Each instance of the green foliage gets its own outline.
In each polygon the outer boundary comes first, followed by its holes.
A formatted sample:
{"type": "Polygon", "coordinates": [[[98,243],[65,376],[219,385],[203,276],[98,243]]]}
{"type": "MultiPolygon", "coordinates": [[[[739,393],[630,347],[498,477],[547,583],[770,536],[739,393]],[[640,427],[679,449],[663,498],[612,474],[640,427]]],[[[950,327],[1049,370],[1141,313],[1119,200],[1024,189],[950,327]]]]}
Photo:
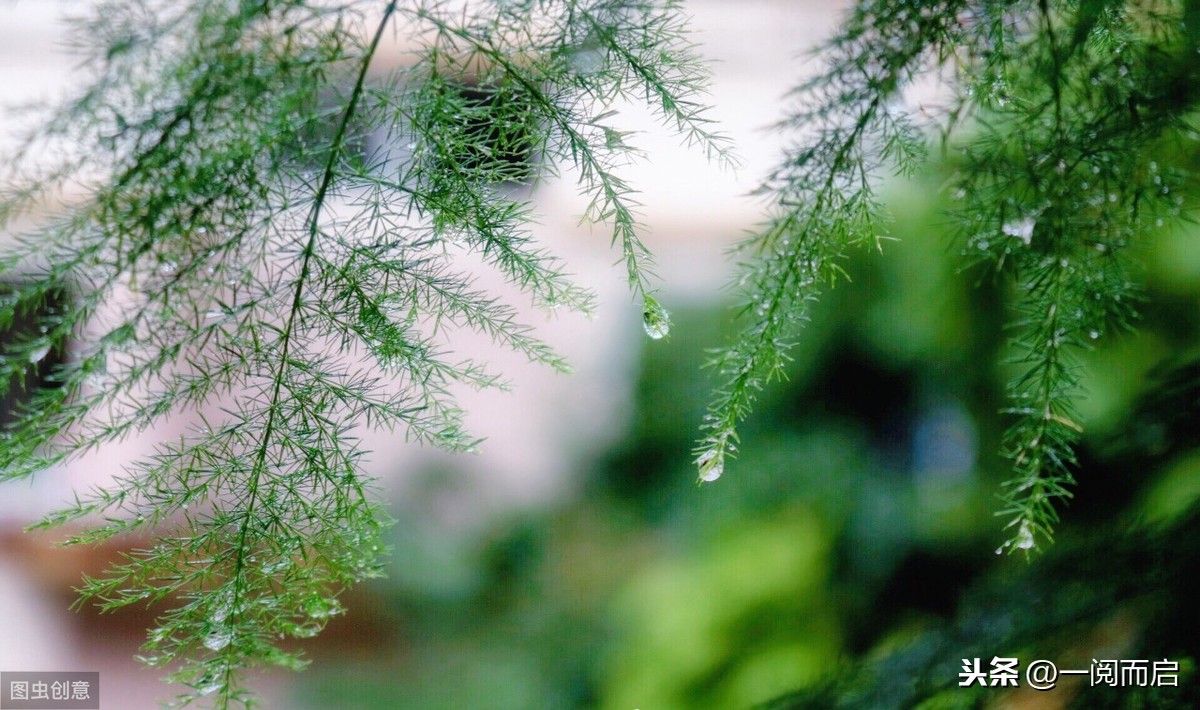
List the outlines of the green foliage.
{"type": "MultiPolygon", "coordinates": [[[[578,173],[588,220],[609,223],[650,337],[666,336],[671,319],[652,291],[649,253],[638,237],[637,204],[619,169],[636,155],[611,108],[623,100],[646,102],[669,128],[716,160],[731,160],[696,99],[706,81],[677,2],[526,0],[458,4],[428,0],[327,3],[301,0],[130,0],[99,3],[74,29],[92,82],[23,142],[3,168],[0,227],[22,230],[0,267],[17,284],[0,295],[0,328],[21,324],[0,360],[0,394],[29,391],[0,434],[2,478],[22,479],[190,411],[200,424],[41,524],[85,523],[68,543],[93,543],[130,532],[152,532],[152,544],[82,588],[82,598],[110,611],[135,603],[167,602],[143,658],[192,690],[179,700],[249,705],[239,674],[256,665],[302,666],[279,640],[314,636],[341,608],[344,587],[379,574],[387,520],[359,466],[358,424],[399,430],[410,439],[461,452],[476,447],[449,389],[455,384],[500,388],[504,381],[480,363],[456,360],[443,346],[447,331],[467,328],[555,369],[568,368],[496,295],[478,288],[456,258],[476,254],[542,308],[590,309],[591,298],[530,235],[533,211],[519,189],[565,166],[578,173]],[[36,207],[63,192],[80,196],[57,215],[37,217],[36,207]],[[399,67],[380,77],[370,70],[395,50],[405,53],[399,67]]],[[[738,429],[764,388],[784,375],[796,329],[821,291],[838,280],[851,247],[884,244],[877,180],[886,168],[910,175],[924,165],[929,133],[938,131],[956,172],[946,186],[958,201],[951,214],[966,267],[1012,288],[1010,422],[1003,448],[1013,471],[1003,493],[1009,551],[1032,549],[1052,536],[1061,502],[1072,495],[1085,350],[1132,320],[1139,289],[1132,255],[1161,223],[1181,216],[1188,173],[1151,157],[1196,137],[1200,4],[1195,0],[940,0],[936,2],[861,0],[825,52],[827,70],[799,87],[780,132],[799,136],[760,190],[772,203],[765,224],[740,247],[743,331],[710,362],[722,381],[708,409],[695,459],[701,481],[719,479],[739,443],[738,429]],[[934,71],[946,78],[945,105],[930,116],[904,107],[905,91],[934,71]]]]}
{"type": "Polygon", "coordinates": [[[1197,700],[1195,644],[1181,629],[1191,627],[1196,615],[1188,601],[1193,591],[1198,552],[1194,531],[1197,520],[1194,508],[1167,527],[1130,532],[1108,528],[1094,531],[1090,538],[1061,545],[1033,564],[1021,567],[1003,565],[968,588],[953,620],[911,633],[856,663],[848,664],[815,684],[758,706],[764,710],[801,710],[805,708],[982,708],[1002,704],[1024,705],[1032,690],[1021,680],[1021,690],[959,685],[964,659],[982,658],[985,669],[991,657],[1020,657],[1023,666],[1034,659],[1052,660],[1059,669],[1087,669],[1099,659],[1114,662],[1111,648],[1121,648],[1120,658],[1169,660],[1177,671],[1177,683],[1112,686],[1101,681],[1073,686],[1062,681],[1048,695],[1066,708],[1193,708],[1197,700]]]}
{"type": "Polygon", "coordinates": [[[873,180],[886,165],[909,175],[923,162],[926,131],[918,130],[920,113],[904,106],[903,91],[932,72],[947,76],[945,104],[931,116],[959,170],[947,185],[962,205],[951,212],[966,265],[979,265],[982,278],[1003,278],[1022,294],[1011,320],[1014,374],[1009,391],[1011,423],[1003,448],[1013,467],[999,514],[1007,518],[1007,550],[1030,550],[1052,535],[1060,502],[1072,496],[1074,448],[1081,430],[1074,401],[1081,395],[1079,355],[1101,337],[1131,322],[1138,288],[1131,274],[1131,252],[1184,207],[1179,187],[1190,177],[1181,170],[1160,167],[1151,157],[1157,147],[1196,139],[1194,116],[1200,42],[1200,6],[1193,2],[963,2],[863,2],[855,5],[838,36],[825,48],[826,70],[796,90],[800,104],[779,127],[802,135],[761,188],[773,204],[766,226],[742,245],[743,332],[711,361],[722,382],[707,414],[696,458],[702,481],[719,477],[738,440],[737,426],[763,387],[784,374],[796,322],[804,319],[808,302],[842,274],[841,262],[851,246],[865,242],[879,247],[884,236],[873,180]]]}
{"type": "Polygon", "coordinates": [[[6,425],[0,438],[0,469],[5,480],[26,477],[190,410],[202,423],[133,466],[110,486],[88,492],[41,525],[86,524],[68,543],[92,543],[135,531],[150,532],[154,541],[100,578],[84,580],[81,599],[111,611],[134,603],[169,603],[145,646],[143,659],[190,689],[181,703],[207,698],[217,707],[253,702],[239,680],[244,669],[263,664],[299,668],[303,659],[279,646],[281,639],[311,637],[343,610],[337,596],[347,585],[379,574],[386,520],[360,467],[355,425],[400,429],[407,438],[457,451],[475,447],[447,386],[502,387],[503,381],[478,363],[455,361],[440,345],[446,331],[469,328],[554,369],[567,365],[517,320],[516,311],[455,266],[455,254],[478,254],[541,307],[588,310],[591,296],[565,278],[560,262],[530,239],[531,207],[503,184],[530,182],[566,163],[579,172],[590,219],[612,223],[634,291],[656,315],[629,187],[615,171],[633,155],[608,107],[622,100],[648,101],[669,127],[716,156],[726,155],[722,139],[710,132],[695,97],[706,81],[675,3],[597,1],[449,3],[414,1],[326,3],[297,0],[204,0],[188,2],[101,2],[73,28],[92,84],[64,106],[6,162],[0,224],[11,226],[57,192],[82,193],[69,207],[19,234],[2,267],[22,280],[0,300],[0,326],[36,316],[38,325],[0,356],[1,386],[19,382],[51,350],[70,353],[6,425]],[[371,72],[395,35],[405,55],[385,77],[371,72]],[[66,289],[73,307],[45,312],[40,306],[66,289]]]}

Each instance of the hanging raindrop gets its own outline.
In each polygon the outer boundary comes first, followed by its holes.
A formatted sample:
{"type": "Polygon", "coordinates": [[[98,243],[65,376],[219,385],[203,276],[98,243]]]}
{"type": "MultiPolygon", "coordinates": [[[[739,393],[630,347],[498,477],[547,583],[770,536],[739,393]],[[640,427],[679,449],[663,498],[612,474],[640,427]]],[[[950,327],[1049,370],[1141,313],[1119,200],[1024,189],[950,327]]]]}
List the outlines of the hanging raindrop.
{"type": "Polygon", "coordinates": [[[1031,527],[1028,521],[1024,521],[1021,525],[1013,544],[1018,549],[1028,550],[1033,548],[1035,543],[1031,527]]]}
{"type": "Polygon", "coordinates": [[[696,461],[699,471],[700,480],[703,482],[710,482],[715,481],[720,478],[723,473],[724,464],[723,455],[721,455],[715,450],[709,450],[700,455],[696,461]]]}
{"type": "Polygon", "coordinates": [[[1026,244],[1030,244],[1036,223],[1035,217],[1027,216],[1020,219],[1007,222],[1003,224],[1001,229],[1004,234],[1018,238],[1026,244]]]}
{"type": "Polygon", "coordinates": [[[47,343],[29,352],[29,362],[32,364],[36,364],[42,361],[48,354],[51,348],[50,344],[47,343]]]}
{"type": "Polygon", "coordinates": [[[669,333],[670,321],[668,312],[651,295],[646,295],[644,299],[643,324],[646,334],[652,339],[657,340],[661,339],[669,333]]]}
{"type": "Polygon", "coordinates": [[[231,632],[227,630],[223,630],[213,632],[204,640],[204,646],[213,651],[219,651],[229,645],[232,638],[231,632]]]}

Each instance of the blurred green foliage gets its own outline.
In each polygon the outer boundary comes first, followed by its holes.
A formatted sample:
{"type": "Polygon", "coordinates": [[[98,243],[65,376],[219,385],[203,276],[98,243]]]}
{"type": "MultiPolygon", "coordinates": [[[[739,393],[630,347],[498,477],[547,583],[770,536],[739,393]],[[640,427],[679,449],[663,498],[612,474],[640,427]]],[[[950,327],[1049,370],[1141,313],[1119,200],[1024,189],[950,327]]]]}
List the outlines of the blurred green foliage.
{"type": "MultiPolygon", "coordinates": [[[[675,323],[669,340],[646,344],[627,437],[595,463],[579,496],[554,510],[526,513],[483,530],[466,531],[436,522],[420,494],[400,509],[390,579],[372,588],[403,621],[395,646],[352,663],[324,660],[302,678],[295,706],[354,708],[744,708],[779,698],[772,707],[977,707],[1022,701],[1020,695],[956,687],[963,657],[1010,655],[1086,665],[1092,654],[1165,654],[1181,663],[1181,689],[1086,689],[1077,685],[1047,697],[1053,707],[1192,707],[1196,644],[1187,593],[1200,550],[1190,519],[1200,488],[1194,413],[1200,408],[1200,367],[1191,363],[1200,338],[1198,232],[1192,225],[1168,225],[1142,260],[1147,287],[1139,333],[1105,336],[1088,355],[1079,495],[1066,512],[1056,549],[1035,563],[992,553],[1002,539],[993,515],[997,485],[1009,469],[996,453],[1004,427],[1005,332],[1010,285],[959,268],[943,219],[945,174],[930,173],[891,191],[896,242],[845,264],[853,281],[822,300],[798,343],[786,386],[771,389],[743,430],[744,454],[720,483],[697,490],[689,456],[693,423],[704,409],[709,384],[699,371],[705,348],[721,340],[719,310],[671,304],[675,323]]],[[[430,478],[430,499],[455,486],[452,472],[430,478]]]]}

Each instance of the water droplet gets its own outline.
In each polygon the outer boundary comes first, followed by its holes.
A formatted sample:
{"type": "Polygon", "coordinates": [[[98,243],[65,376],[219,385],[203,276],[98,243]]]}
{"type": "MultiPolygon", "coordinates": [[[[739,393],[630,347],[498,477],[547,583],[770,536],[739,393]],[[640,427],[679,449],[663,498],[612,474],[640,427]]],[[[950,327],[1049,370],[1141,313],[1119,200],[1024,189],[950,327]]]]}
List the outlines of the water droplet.
{"type": "Polygon", "coordinates": [[[1030,244],[1036,221],[1035,217],[1027,216],[1020,219],[1007,222],[1002,225],[1002,232],[1006,235],[1015,237],[1020,239],[1026,244],[1030,244]]]}
{"type": "Polygon", "coordinates": [[[309,623],[307,624],[300,624],[291,629],[291,633],[294,637],[301,638],[311,638],[317,635],[321,629],[320,625],[313,623],[309,623]]]}
{"type": "Polygon", "coordinates": [[[697,458],[696,463],[699,469],[700,480],[704,482],[710,482],[715,481],[720,478],[723,473],[724,464],[723,455],[714,449],[705,452],[697,458]]]}
{"type": "Polygon", "coordinates": [[[1035,543],[1031,527],[1028,521],[1024,521],[1021,525],[1013,544],[1016,548],[1026,550],[1032,549],[1035,543]]]}
{"type": "Polygon", "coordinates": [[[647,294],[644,298],[643,323],[646,334],[652,339],[657,340],[661,339],[669,333],[670,326],[669,313],[651,296],[647,294]]]}
{"type": "Polygon", "coordinates": [[[304,607],[305,611],[311,618],[318,619],[324,619],[336,613],[337,607],[332,607],[323,599],[315,598],[309,600],[304,607]]]}
{"type": "Polygon", "coordinates": [[[50,344],[47,343],[29,352],[29,362],[32,364],[36,364],[42,361],[48,354],[51,348],[50,344]]]}
{"type": "Polygon", "coordinates": [[[205,647],[213,651],[219,651],[229,645],[233,635],[227,629],[222,631],[214,632],[207,636],[204,642],[205,647]]]}

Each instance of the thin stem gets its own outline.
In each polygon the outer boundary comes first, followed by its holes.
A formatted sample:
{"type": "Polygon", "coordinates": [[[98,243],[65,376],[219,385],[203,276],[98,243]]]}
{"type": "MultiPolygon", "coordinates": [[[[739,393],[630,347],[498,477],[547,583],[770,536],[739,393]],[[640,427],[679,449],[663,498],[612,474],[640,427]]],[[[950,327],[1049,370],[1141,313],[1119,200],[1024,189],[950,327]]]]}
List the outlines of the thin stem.
{"type": "MultiPolygon", "coordinates": [[[[304,248],[300,272],[296,280],[291,306],[281,338],[279,364],[275,374],[268,410],[268,417],[255,458],[236,550],[231,627],[239,612],[240,597],[245,591],[239,582],[242,578],[248,553],[246,542],[251,525],[266,465],[266,458],[277,422],[286,370],[290,367],[289,357],[298,315],[302,308],[305,285],[310,273],[310,266],[320,231],[320,217],[337,169],[336,164],[345,148],[346,132],[365,87],[367,72],[387,26],[396,9],[397,0],[392,0],[388,4],[372,39],[362,59],[352,92],[335,134],[308,220],[308,237],[304,248]]],[[[232,686],[234,667],[230,663],[225,670],[226,675],[222,690],[222,705],[227,704],[232,686]]]]}

